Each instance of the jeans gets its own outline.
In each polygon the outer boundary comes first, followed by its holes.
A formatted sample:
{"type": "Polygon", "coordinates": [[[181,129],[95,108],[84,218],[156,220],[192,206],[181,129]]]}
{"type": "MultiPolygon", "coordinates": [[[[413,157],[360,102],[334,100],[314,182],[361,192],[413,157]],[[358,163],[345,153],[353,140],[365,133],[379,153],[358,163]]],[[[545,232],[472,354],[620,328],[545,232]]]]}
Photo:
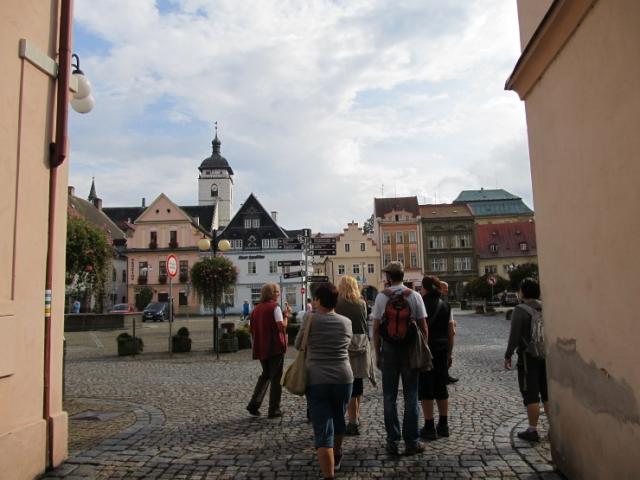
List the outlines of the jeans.
{"type": "Polygon", "coordinates": [[[266,394],[267,389],[270,384],[269,407],[269,413],[271,414],[279,410],[282,390],[280,383],[283,371],[284,358],[284,354],[269,357],[267,360],[260,360],[262,368],[262,372],[257,382],[251,399],[249,405],[256,408],[260,407],[266,394]]]}
{"type": "Polygon", "coordinates": [[[343,436],[346,429],[345,418],[344,418],[348,403],[351,396],[352,384],[317,384],[307,386],[306,393],[309,413],[309,417],[313,425],[315,444],[315,448],[333,448],[334,444],[334,435],[343,436]]]}
{"type": "Polygon", "coordinates": [[[402,429],[402,436],[406,446],[416,446],[419,436],[418,381],[418,370],[410,367],[409,356],[410,345],[395,345],[384,341],[382,351],[382,376],[384,416],[385,427],[387,434],[387,443],[397,445],[401,437],[400,425],[397,410],[397,399],[400,377],[402,381],[404,403],[404,415],[402,429]]]}

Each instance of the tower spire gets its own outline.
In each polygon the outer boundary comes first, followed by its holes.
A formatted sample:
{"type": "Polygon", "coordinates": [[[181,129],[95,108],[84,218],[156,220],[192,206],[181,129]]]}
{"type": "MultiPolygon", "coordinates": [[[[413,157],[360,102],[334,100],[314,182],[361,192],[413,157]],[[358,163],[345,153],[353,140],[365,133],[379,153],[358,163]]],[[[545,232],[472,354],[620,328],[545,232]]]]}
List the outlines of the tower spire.
{"type": "Polygon", "coordinates": [[[98,198],[97,195],[95,185],[95,177],[92,177],[92,182],[88,199],[91,202],[98,198]]]}
{"type": "Polygon", "coordinates": [[[212,153],[220,155],[220,151],[221,143],[219,139],[218,138],[218,123],[216,120],[214,123],[215,130],[215,134],[214,138],[212,142],[212,153]]]}

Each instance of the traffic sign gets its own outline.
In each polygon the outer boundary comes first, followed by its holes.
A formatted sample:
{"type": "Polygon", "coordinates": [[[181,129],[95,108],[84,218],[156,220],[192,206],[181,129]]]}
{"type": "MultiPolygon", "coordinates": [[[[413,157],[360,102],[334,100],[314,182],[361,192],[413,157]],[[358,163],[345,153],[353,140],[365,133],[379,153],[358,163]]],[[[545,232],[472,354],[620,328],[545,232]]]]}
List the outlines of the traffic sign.
{"type": "Polygon", "coordinates": [[[172,254],[171,254],[167,256],[166,265],[167,272],[168,276],[173,278],[177,275],[178,269],[178,262],[176,256],[172,254]]]}
{"type": "Polygon", "coordinates": [[[282,275],[285,279],[299,277],[303,277],[305,274],[305,272],[301,270],[302,271],[286,272],[282,275]]]}
{"type": "Polygon", "coordinates": [[[304,261],[302,260],[286,260],[282,261],[277,261],[277,266],[283,267],[284,266],[299,266],[304,265],[304,261]]]}
{"type": "Polygon", "coordinates": [[[487,281],[489,285],[493,286],[496,285],[497,281],[495,277],[493,276],[489,277],[488,277],[487,281]]]}
{"type": "Polygon", "coordinates": [[[322,256],[331,255],[336,255],[336,250],[334,247],[333,249],[329,248],[317,248],[309,250],[309,254],[312,255],[322,256]]]}
{"type": "Polygon", "coordinates": [[[329,277],[328,276],[314,275],[313,276],[309,276],[308,279],[309,282],[327,282],[329,281],[329,277]]]}
{"type": "Polygon", "coordinates": [[[303,287],[301,287],[300,292],[303,296],[305,293],[305,288],[303,287]]]}
{"type": "Polygon", "coordinates": [[[279,240],[278,238],[278,249],[295,249],[299,250],[302,249],[302,243],[299,242],[298,239],[294,238],[290,238],[284,239],[280,238],[279,240]]]}
{"type": "Polygon", "coordinates": [[[316,237],[311,239],[311,243],[314,245],[321,245],[330,244],[335,245],[337,239],[334,237],[316,237]]]}

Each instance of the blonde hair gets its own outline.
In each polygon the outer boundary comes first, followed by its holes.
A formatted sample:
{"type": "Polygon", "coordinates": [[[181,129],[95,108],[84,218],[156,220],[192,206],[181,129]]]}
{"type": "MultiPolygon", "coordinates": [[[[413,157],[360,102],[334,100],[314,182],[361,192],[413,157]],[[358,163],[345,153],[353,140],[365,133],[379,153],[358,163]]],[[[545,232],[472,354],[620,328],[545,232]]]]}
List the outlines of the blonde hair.
{"type": "Polygon", "coordinates": [[[277,293],[275,292],[279,291],[279,286],[274,283],[266,283],[261,287],[260,298],[260,302],[266,302],[277,299],[277,293]]]}
{"type": "Polygon", "coordinates": [[[338,288],[339,297],[351,302],[357,303],[360,299],[360,294],[357,282],[352,276],[345,276],[341,278],[338,288]]]}

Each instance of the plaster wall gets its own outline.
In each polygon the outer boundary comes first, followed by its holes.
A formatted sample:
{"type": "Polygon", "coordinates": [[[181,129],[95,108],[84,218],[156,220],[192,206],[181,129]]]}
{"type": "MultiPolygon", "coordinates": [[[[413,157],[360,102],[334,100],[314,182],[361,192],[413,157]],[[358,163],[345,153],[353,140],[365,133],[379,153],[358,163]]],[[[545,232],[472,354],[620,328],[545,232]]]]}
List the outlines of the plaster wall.
{"type": "MultiPolygon", "coordinates": [[[[4,234],[0,246],[0,413],[0,477],[15,479],[33,478],[45,470],[46,448],[46,425],[43,419],[44,324],[44,304],[48,225],[49,185],[49,144],[52,139],[55,98],[55,80],[18,55],[19,40],[24,37],[45,56],[56,58],[58,3],[35,0],[4,0],[0,5],[0,57],[4,72],[0,79],[0,144],[4,181],[0,196],[0,228],[4,234]]],[[[67,186],[67,161],[58,170],[53,278],[51,391],[50,395],[53,435],[53,465],[59,464],[67,455],[67,418],[62,409],[62,353],[67,186]]]]}
{"type": "MultiPolygon", "coordinates": [[[[536,215],[541,284],[545,303],[546,334],[549,340],[548,372],[550,389],[552,450],[555,462],[569,478],[591,479],[636,478],[640,475],[640,457],[636,454],[640,440],[640,366],[637,343],[640,333],[634,294],[640,263],[635,244],[640,235],[640,221],[637,215],[628,215],[623,206],[640,204],[640,139],[637,128],[640,111],[640,91],[637,87],[640,70],[638,59],[640,3],[634,0],[600,1],[596,2],[525,99],[536,215]]],[[[521,19],[524,30],[534,17],[521,19]]],[[[532,14],[523,8],[520,16],[532,14]]]]}
{"type": "Polygon", "coordinates": [[[521,50],[525,50],[524,49],[536,30],[542,19],[552,4],[554,0],[538,0],[534,1],[528,0],[518,0],[518,16],[520,24],[520,38],[521,50]]]}
{"type": "Polygon", "coordinates": [[[234,201],[233,194],[233,179],[226,170],[210,170],[208,175],[202,173],[198,180],[198,197],[199,205],[211,205],[217,202],[217,207],[220,226],[224,226],[229,223],[234,213],[233,208],[234,201]],[[211,197],[211,188],[214,183],[218,189],[218,197],[211,197]]]}

